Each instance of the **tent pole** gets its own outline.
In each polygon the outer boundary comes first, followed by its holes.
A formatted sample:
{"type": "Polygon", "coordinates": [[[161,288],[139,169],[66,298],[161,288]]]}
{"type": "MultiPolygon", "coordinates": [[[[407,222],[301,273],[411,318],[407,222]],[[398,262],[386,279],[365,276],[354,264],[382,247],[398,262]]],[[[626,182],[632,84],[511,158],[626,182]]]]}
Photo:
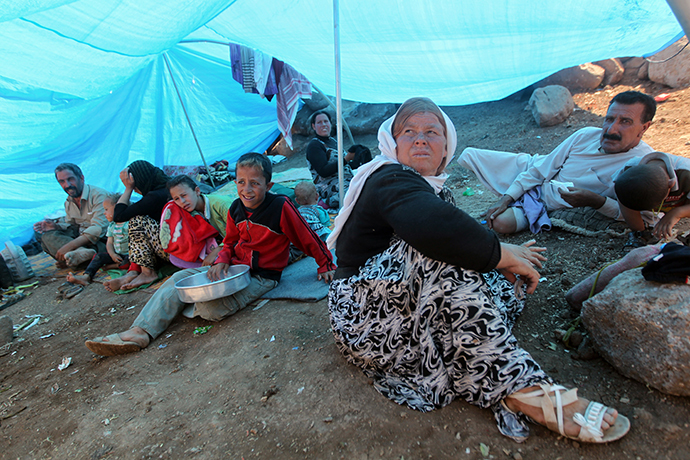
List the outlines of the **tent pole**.
{"type": "MultiPolygon", "coordinates": [[[[318,88],[312,83],[312,88],[324,96],[330,107],[332,107],[337,112],[337,108],[330,99],[330,98],[327,97],[325,93],[318,88]]],[[[351,144],[355,144],[351,131],[347,123],[343,118],[342,122],[345,129],[348,135],[349,141],[350,139],[351,144]]]]}
{"type": "Polygon", "coordinates": [[[690,3],[686,0],[666,0],[677,20],[681,26],[686,36],[690,40],[690,3]]]}
{"type": "Polygon", "coordinates": [[[184,113],[193,137],[196,144],[201,157],[203,163],[205,167],[212,185],[213,189],[216,187],[210,170],[204,156],[186,108],[182,99],[181,94],[179,90],[173,75],[168,58],[166,53],[162,54],[170,77],[172,81],[184,113]]]}
{"type": "Polygon", "coordinates": [[[339,4],[339,0],[333,0],[334,29],[335,67],[336,93],[336,111],[338,158],[339,197],[339,207],[342,207],[344,200],[344,163],[343,148],[342,117],[341,81],[340,70],[340,47],[339,4]]]}

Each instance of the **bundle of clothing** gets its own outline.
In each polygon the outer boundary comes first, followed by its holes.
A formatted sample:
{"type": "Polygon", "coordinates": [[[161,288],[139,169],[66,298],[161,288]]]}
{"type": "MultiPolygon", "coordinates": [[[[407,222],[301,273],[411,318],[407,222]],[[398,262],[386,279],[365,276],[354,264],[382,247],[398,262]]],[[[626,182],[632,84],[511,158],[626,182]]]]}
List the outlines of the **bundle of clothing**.
{"type": "Polygon", "coordinates": [[[259,94],[271,101],[274,95],[276,96],[277,119],[279,128],[288,145],[292,147],[291,127],[295,119],[299,107],[298,103],[300,98],[311,98],[312,90],[310,81],[303,75],[295,70],[289,65],[256,50],[240,45],[232,44],[230,48],[230,56],[233,78],[241,84],[246,92],[259,94]]]}

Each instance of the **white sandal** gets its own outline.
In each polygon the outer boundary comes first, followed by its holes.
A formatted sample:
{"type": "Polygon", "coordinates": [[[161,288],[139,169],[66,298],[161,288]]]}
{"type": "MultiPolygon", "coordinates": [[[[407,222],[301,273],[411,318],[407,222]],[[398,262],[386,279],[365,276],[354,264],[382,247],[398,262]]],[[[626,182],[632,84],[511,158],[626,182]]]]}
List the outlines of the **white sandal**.
{"type": "Polygon", "coordinates": [[[577,401],[577,389],[568,390],[560,385],[554,385],[540,384],[541,389],[526,393],[517,392],[507,396],[534,407],[541,407],[548,428],[559,433],[565,437],[583,442],[594,443],[606,443],[620,439],[629,431],[630,425],[629,419],[619,414],[616,419],[615,424],[604,432],[601,429],[604,415],[609,407],[597,402],[590,402],[584,414],[576,413],[573,417],[573,421],[582,427],[577,437],[569,436],[564,432],[563,421],[563,407],[577,401]]]}

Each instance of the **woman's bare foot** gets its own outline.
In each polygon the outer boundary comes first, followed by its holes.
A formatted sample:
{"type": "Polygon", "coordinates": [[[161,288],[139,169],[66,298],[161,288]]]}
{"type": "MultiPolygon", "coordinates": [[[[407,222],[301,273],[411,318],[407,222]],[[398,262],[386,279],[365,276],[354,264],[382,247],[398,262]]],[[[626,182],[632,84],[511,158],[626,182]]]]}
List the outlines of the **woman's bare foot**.
{"type": "Polygon", "coordinates": [[[103,284],[106,290],[111,291],[109,292],[114,292],[121,289],[123,285],[125,285],[133,280],[138,276],[138,272],[133,271],[129,271],[121,277],[110,280],[105,281],[103,284]]]}
{"type": "Polygon", "coordinates": [[[126,290],[132,289],[154,282],[158,280],[158,276],[155,270],[150,269],[146,267],[142,267],[142,272],[138,276],[128,283],[121,286],[121,289],[126,290]]]}
{"type": "Polygon", "coordinates": [[[69,272],[66,278],[68,282],[79,284],[85,286],[91,283],[91,281],[92,281],[90,276],[85,274],[83,275],[75,275],[71,272],[69,272]]]}
{"type": "MultiPolygon", "coordinates": [[[[547,426],[547,424],[542,408],[530,405],[512,396],[520,393],[524,394],[542,390],[537,386],[527,388],[515,393],[504,400],[509,409],[515,412],[521,412],[543,426],[547,426]]],[[[569,404],[563,406],[563,428],[566,435],[576,438],[580,434],[581,426],[574,422],[573,418],[576,413],[584,415],[586,411],[590,401],[583,398],[578,398],[577,400],[569,404]]],[[[618,414],[616,410],[612,408],[608,408],[603,418],[600,431],[604,432],[614,425],[618,414]]],[[[558,432],[552,428],[548,427],[554,431],[558,432]]]]}

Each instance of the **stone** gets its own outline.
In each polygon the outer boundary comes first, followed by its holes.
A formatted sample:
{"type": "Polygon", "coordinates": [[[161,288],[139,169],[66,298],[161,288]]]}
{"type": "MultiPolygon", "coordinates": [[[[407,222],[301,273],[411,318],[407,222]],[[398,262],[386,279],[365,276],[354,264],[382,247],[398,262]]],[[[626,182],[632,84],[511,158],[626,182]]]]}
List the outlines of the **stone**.
{"type": "Polygon", "coordinates": [[[391,103],[383,104],[378,104],[358,103],[350,110],[344,114],[344,118],[353,135],[366,134],[376,134],[381,124],[387,119],[394,115],[397,109],[396,105],[391,103]]]}
{"type": "Polygon", "coordinates": [[[647,62],[646,58],[640,57],[632,57],[626,60],[625,59],[624,65],[625,69],[636,70],[640,68],[643,64],[647,62]]]}
{"type": "Polygon", "coordinates": [[[619,372],[665,393],[681,396],[690,396],[690,308],[690,285],[649,282],[641,276],[641,269],[633,269],[616,276],[603,291],[583,303],[582,318],[597,351],[608,362],[619,372]]]}
{"type": "Polygon", "coordinates": [[[649,62],[645,61],[639,68],[637,72],[637,78],[640,80],[648,80],[648,76],[649,62]]]}
{"type": "Polygon", "coordinates": [[[10,317],[6,316],[2,316],[0,319],[0,346],[4,345],[11,342],[13,338],[13,322],[10,317]]]}
{"type": "Polygon", "coordinates": [[[603,81],[605,74],[605,69],[597,65],[590,63],[580,65],[564,69],[548,77],[540,82],[537,86],[560,85],[566,87],[571,91],[590,90],[597,88],[603,81]]]}
{"type": "Polygon", "coordinates": [[[562,86],[556,85],[545,86],[534,91],[528,103],[531,109],[532,114],[535,120],[540,127],[554,126],[566,120],[574,110],[574,101],[568,89],[562,86]]]}
{"type": "Polygon", "coordinates": [[[649,62],[648,76],[650,80],[659,83],[675,88],[690,86],[690,47],[683,48],[688,42],[688,38],[684,37],[683,38],[656,54],[649,58],[649,62]],[[665,62],[655,62],[658,61],[664,61],[670,59],[665,62]]]}
{"type": "MultiPolygon", "coordinates": [[[[295,134],[300,135],[314,137],[314,132],[310,124],[310,119],[313,112],[306,104],[297,113],[291,129],[292,134],[295,135],[295,134]]],[[[333,118],[335,117],[334,113],[330,110],[329,112],[333,118]]]]}
{"type": "Polygon", "coordinates": [[[275,155],[281,155],[290,158],[294,153],[293,149],[288,145],[284,137],[281,136],[280,140],[273,146],[267,154],[272,156],[275,155]]]}
{"type": "Polygon", "coordinates": [[[312,97],[309,99],[303,99],[304,103],[308,108],[310,113],[323,109],[329,106],[329,101],[326,96],[316,91],[312,91],[312,97]]]}
{"type": "Polygon", "coordinates": [[[625,68],[619,59],[615,58],[594,62],[594,64],[604,68],[605,74],[601,84],[605,86],[608,85],[613,85],[620,82],[622,79],[624,74],[625,68]]]}

